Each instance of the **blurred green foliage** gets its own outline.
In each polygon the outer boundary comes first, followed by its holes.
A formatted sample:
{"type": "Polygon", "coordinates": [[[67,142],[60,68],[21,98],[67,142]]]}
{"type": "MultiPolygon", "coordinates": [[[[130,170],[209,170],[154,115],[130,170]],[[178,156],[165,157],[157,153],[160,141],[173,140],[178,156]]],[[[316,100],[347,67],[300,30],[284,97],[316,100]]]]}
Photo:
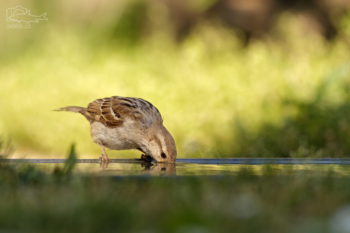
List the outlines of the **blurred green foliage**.
{"type": "Polygon", "coordinates": [[[14,148],[12,142],[10,138],[0,137],[0,158],[3,157],[8,156],[12,153],[14,152],[14,148]]]}
{"type": "MultiPolygon", "coordinates": [[[[348,122],[346,118],[349,96],[347,89],[350,74],[348,68],[338,74],[339,67],[348,67],[350,59],[349,47],[350,17],[346,14],[340,23],[341,31],[337,39],[328,44],[321,35],[305,30],[301,18],[291,13],[282,14],[273,32],[262,40],[252,40],[248,48],[243,48],[236,34],[222,26],[211,22],[202,23],[180,44],[175,44],[169,31],[171,27],[167,20],[167,12],[161,4],[150,3],[151,14],[144,11],[146,1],[75,2],[66,1],[50,3],[38,1],[20,2],[34,14],[47,13],[48,21],[32,24],[30,29],[7,29],[7,21],[0,21],[0,56],[0,135],[9,135],[16,150],[15,156],[37,157],[42,156],[60,157],[71,142],[76,142],[78,152],[85,157],[98,157],[100,149],[90,138],[88,122],[81,116],[76,114],[51,112],[56,108],[70,105],[85,106],[96,98],[118,95],[144,98],[154,104],[161,111],[166,126],[175,139],[180,157],[235,157],[239,156],[262,157],[301,157],[305,156],[328,157],[347,157],[350,145],[347,139],[348,122]],[[156,30],[151,34],[148,26],[142,23],[144,17],[149,18],[156,30]],[[321,88],[329,74],[343,78],[325,84],[326,88],[321,88]]],[[[138,152],[109,152],[110,157],[140,157],[138,152]]],[[[193,1],[193,9],[202,9],[212,1],[193,1]]],[[[0,5],[3,10],[15,6],[9,2],[4,2],[0,5]]]]}
{"type": "Polygon", "coordinates": [[[292,171],[287,175],[280,175],[279,170],[271,166],[266,166],[262,175],[256,175],[249,167],[241,169],[236,176],[158,177],[106,177],[77,174],[60,176],[41,172],[31,165],[9,165],[0,163],[0,231],[31,232],[138,232],[142,231],[159,232],[231,232],[232,230],[240,232],[320,232],[335,232],[343,227],[342,216],[342,209],[346,207],[350,200],[349,180],[347,176],[336,176],[331,170],[327,173],[314,171],[310,173],[303,171],[292,171]]]}
{"type": "Polygon", "coordinates": [[[236,130],[239,134],[238,138],[239,142],[240,153],[244,156],[259,157],[276,157],[276,155],[283,157],[348,157],[350,153],[350,143],[349,138],[350,130],[348,118],[350,114],[350,85],[348,76],[349,70],[349,64],[340,67],[338,71],[325,78],[316,90],[313,99],[309,101],[304,101],[292,99],[285,99],[283,103],[283,107],[292,110],[296,113],[292,116],[288,115],[283,121],[282,125],[276,125],[269,122],[260,126],[256,137],[252,138],[247,137],[246,131],[240,124],[239,120],[235,121],[236,130]],[[331,93],[343,97],[341,102],[337,103],[331,102],[328,93],[334,91],[338,93],[331,93]],[[341,85],[339,89],[333,90],[331,85],[341,85]]]}
{"type": "Polygon", "coordinates": [[[146,12],[145,10],[146,6],[145,7],[145,2],[140,1],[136,1],[131,3],[126,9],[124,13],[121,16],[121,17],[113,30],[112,38],[113,37],[115,43],[122,43],[127,46],[135,45],[142,37],[142,30],[146,12]]]}
{"type": "Polygon", "coordinates": [[[73,144],[70,149],[68,156],[68,157],[63,168],[58,167],[58,166],[54,169],[53,174],[57,177],[61,177],[70,176],[75,166],[77,160],[77,156],[75,150],[75,145],[73,144]]]}

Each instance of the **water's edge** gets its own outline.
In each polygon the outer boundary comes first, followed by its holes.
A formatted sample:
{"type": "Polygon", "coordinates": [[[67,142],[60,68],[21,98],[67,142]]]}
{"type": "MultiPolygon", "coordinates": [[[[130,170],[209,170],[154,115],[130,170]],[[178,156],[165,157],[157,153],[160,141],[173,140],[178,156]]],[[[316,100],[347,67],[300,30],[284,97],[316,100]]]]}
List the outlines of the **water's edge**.
{"type": "MultiPolygon", "coordinates": [[[[215,165],[222,164],[245,164],[250,165],[273,164],[323,164],[350,165],[350,159],[344,158],[341,159],[329,158],[312,159],[308,158],[221,158],[217,159],[203,158],[193,158],[181,159],[181,158],[176,160],[176,163],[206,164],[211,164],[215,165]]],[[[67,159],[0,159],[0,163],[65,163],[67,159]]],[[[110,159],[108,163],[141,163],[144,161],[140,159],[110,159]]],[[[102,161],[99,159],[77,159],[75,163],[99,163],[102,161]]]]}

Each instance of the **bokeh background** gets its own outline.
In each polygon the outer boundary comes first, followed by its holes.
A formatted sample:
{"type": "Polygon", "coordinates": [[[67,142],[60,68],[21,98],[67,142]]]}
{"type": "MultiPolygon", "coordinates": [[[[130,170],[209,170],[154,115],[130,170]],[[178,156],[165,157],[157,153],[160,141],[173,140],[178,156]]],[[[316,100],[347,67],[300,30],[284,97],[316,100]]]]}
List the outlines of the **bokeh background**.
{"type": "MultiPolygon", "coordinates": [[[[51,111],[57,108],[70,105],[85,106],[94,99],[116,95],[144,98],[154,104],[162,114],[165,125],[175,138],[179,157],[350,157],[350,0],[132,0],[104,1],[94,0],[60,1],[24,0],[18,1],[1,1],[0,6],[0,94],[0,133],[2,144],[0,154],[9,154],[13,157],[65,157],[68,147],[74,142],[80,157],[99,157],[100,149],[90,138],[89,124],[82,115],[51,111]],[[6,22],[6,10],[17,6],[25,7],[34,15],[47,14],[48,21],[32,22],[28,29],[25,23],[6,22]]],[[[140,153],[136,151],[106,151],[112,157],[139,157],[140,153]]]]}

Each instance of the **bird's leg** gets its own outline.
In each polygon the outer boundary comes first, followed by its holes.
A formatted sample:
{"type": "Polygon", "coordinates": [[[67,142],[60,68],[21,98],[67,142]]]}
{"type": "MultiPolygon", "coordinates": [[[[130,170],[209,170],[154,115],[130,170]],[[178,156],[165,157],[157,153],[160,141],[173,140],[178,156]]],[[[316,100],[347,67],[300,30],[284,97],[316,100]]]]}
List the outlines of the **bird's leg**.
{"type": "Polygon", "coordinates": [[[107,154],[106,154],[104,146],[101,144],[98,145],[101,147],[102,153],[100,157],[101,160],[102,158],[102,162],[108,162],[109,160],[107,154]]]}

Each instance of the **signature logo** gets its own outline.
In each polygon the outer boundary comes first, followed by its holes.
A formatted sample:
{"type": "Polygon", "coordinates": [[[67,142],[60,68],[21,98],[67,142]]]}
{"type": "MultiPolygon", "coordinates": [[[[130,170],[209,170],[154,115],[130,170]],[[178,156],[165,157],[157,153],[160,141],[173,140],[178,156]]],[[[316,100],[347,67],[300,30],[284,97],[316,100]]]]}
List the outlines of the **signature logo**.
{"type": "Polygon", "coordinates": [[[29,12],[31,11],[26,9],[28,8],[24,8],[21,6],[17,6],[14,8],[8,8],[6,11],[6,20],[9,22],[14,22],[21,23],[23,22],[28,24],[32,22],[39,23],[40,20],[47,21],[46,15],[47,13],[37,16],[38,15],[33,15],[29,12]]]}

